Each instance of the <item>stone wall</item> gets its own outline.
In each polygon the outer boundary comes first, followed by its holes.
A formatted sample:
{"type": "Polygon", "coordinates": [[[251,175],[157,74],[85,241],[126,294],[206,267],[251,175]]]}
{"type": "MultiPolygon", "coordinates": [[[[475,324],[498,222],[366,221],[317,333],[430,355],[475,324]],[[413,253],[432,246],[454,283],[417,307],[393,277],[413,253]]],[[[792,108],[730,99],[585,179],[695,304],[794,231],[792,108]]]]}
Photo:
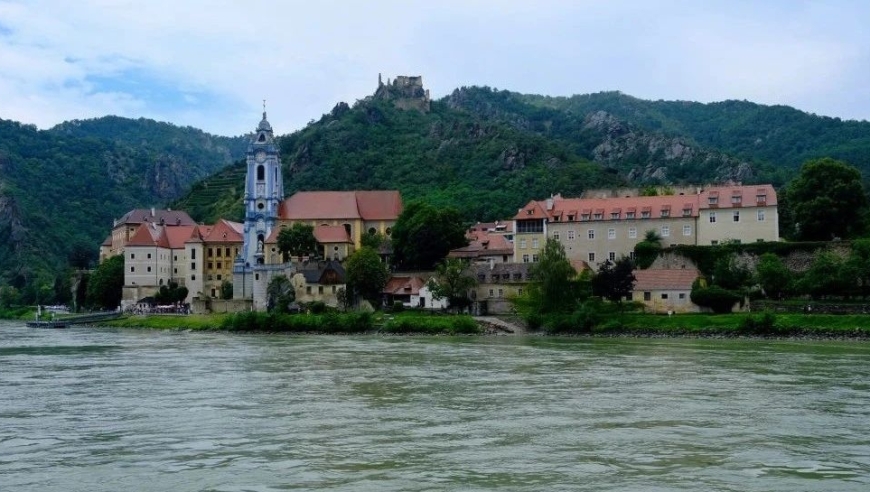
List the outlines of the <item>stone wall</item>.
{"type": "Polygon", "coordinates": [[[205,298],[194,298],[191,303],[191,312],[194,314],[225,314],[232,313],[247,312],[252,310],[253,303],[251,299],[232,299],[228,300],[205,298]]]}

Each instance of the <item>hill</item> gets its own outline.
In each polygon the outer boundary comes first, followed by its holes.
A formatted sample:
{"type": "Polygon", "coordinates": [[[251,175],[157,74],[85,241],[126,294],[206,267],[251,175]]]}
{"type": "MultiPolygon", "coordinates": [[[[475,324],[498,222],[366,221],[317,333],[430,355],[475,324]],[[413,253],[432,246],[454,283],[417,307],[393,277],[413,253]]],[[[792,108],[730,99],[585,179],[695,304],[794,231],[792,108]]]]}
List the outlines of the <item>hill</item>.
{"type": "Polygon", "coordinates": [[[78,255],[81,262],[96,259],[97,247],[105,237],[114,219],[133,208],[167,203],[188,190],[192,183],[212,174],[239,158],[244,151],[245,139],[211,136],[199,130],[143,119],[134,120],[115,117],[105,117],[100,119],[67,122],[48,130],[40,131],[32,126],[0,119],[0,284],[10,284],[19,288],[36,285],[44,289],[51,285],[54,276],[63,271],[70,255],[78,255]]]}

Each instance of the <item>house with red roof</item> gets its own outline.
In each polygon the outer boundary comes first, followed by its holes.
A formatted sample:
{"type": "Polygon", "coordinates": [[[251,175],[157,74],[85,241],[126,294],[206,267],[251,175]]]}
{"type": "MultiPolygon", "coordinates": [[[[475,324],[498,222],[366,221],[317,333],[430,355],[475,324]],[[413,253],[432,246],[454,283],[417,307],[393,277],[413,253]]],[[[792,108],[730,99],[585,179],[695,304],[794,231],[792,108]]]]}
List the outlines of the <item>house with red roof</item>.
{"type": "Polygon", "coordinates": [[[396,221],[403,208],[400,192],[394,190],[373,190],[369,191],[301,191],[284,200],[280,205],[278,219],[279,225],[290,226],[299,222],[322,228],[314,232],[325,241],[319,243],[324,246],[324,258],[334,258],[337,252],[342,259],[352,252],[350,248],[344,248],[343,244],[350,244],[353,249],[360,249],[362,236],[364,232],[377,233],[389,236],[396,221]],[[346,235],[341,235],[335,228],[344,229],[346,235]]]}
{"type": "Polygon", "coordinates": [[[663,247],[680,244],[695,245],[709,245],[729,241],[753,242],[779,240],[776,194],[771,185],[735,186],[700,187],[689,193],[657,196],[641,196],[635,194],[586,198],[564,198],[560,195],[554,195],[545,200],[531,201],[514,216],[514,256],[517,262],[537,262],[547,238],[562,242],[568,259],[585,261],[594,269],[607,260],[614,261],[623,256],[632,256],[636,244],[643,240],[649,230],[659,235],[663,247]]]}
{"type": "Polygon", "coordinates": [[[633,272],[636,278],[631,300],[643,303],[649,313],[675,313],[700,312],[701,308],[692,302],[690,296],[693,284],[701,275],[697,269],[657,269],[652,268],[644,270],[637,270],[633,272]]]}
{"type": "Polygon", "coordinates": [[[122,253],[126,245],[138,230],[140,225],[145,224],[176,226],[190,226],[195,225],[195,221],[184,211],[150,208],[152,209],[133,209],[114,221],[112,231],[100,247],[100,261],[122,253]]]}

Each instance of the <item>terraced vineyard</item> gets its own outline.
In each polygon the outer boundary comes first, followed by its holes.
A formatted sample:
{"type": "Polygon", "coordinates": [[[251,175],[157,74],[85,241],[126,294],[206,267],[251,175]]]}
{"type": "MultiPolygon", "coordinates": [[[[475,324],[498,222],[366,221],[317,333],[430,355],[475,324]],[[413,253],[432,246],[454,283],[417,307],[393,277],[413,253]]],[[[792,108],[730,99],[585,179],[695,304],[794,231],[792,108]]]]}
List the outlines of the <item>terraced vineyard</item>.
{"type": "Polygon", "coordinates": [[[226,168],[217,174],[194,184],[191,190],[186,196],[172,204],[172,208],[187,211],[194,220],[201,223],[212,223],[221,218],[234,221],[242,221],[244,212],[243,203],[244,188],[246,167],[244,161],[239,161],[226,168]]]}

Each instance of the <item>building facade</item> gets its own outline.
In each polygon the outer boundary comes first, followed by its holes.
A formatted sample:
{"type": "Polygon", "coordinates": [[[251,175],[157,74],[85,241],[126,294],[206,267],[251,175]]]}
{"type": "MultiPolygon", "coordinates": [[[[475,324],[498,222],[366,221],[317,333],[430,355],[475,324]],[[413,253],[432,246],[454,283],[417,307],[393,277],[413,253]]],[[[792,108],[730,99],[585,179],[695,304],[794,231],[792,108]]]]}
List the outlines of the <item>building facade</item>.
{"type": "Polygon", "coordinates": [[[545,200],[529,202],[514,218],[515,223],[514,256],[517,262],[528,263],[537,262],[547,238],[563,242],[568,259],[584,261],[594,269],[607,260],[614,261],[623,256],[632,256],[636,244],[643,240],[649,230],[661,238],[662,247],[680,244],[693,245],[713,245],[728,241],[752,242],[757,241],[778,241],[778,216],[775,190],[769,185],[753,186],[726,186],[701,189],[690,195],[642,196],[566,199],[556,195],[545,200]]]}

